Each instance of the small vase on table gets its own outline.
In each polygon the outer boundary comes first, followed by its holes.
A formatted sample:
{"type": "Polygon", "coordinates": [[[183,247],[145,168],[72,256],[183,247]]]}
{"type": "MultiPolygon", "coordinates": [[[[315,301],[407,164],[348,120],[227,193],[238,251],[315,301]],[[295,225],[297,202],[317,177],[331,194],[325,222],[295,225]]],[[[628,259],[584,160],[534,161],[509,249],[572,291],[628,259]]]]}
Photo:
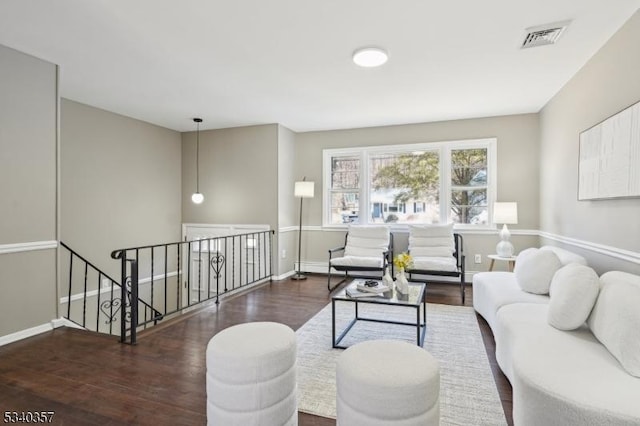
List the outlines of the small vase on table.
{"type": "Polygon", "coordinates": [[[396,283],[395,282],[398,292],[404,295],[408,294],[409,290],[409,287],[407,277],[406,279],[404,268],[400,268],[397,276],[396,283]]]}

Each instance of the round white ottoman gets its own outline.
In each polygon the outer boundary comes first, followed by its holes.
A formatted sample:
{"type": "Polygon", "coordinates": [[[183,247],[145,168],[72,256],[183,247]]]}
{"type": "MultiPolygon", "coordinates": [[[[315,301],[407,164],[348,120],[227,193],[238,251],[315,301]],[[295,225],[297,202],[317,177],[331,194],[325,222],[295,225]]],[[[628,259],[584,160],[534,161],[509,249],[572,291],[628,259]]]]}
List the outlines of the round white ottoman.
{"type": "Polygon", "coordinates": [[[392,425],[412,426],[417,425],[438,425],[440,414],[439,400],[440,380],[440,370],[438,361],[424,349],[406,342],[391,340],[374,340],[359,343],[347,349],[339,356],[336,372],[337,394],[337,424],[343,426],[367,425],[365,426],[392,425]]]}
{"type": "Polygon", "coordinates": [[[232,326],[218,333],[209,341],[206,352],[207,424],[223,426],[233,425],[244,426],[254,425],[264,426],[297,425],[296,372],[296,345],[295,334],[292,329],[285,325],[271,322],[255,322],[232,326]]]}

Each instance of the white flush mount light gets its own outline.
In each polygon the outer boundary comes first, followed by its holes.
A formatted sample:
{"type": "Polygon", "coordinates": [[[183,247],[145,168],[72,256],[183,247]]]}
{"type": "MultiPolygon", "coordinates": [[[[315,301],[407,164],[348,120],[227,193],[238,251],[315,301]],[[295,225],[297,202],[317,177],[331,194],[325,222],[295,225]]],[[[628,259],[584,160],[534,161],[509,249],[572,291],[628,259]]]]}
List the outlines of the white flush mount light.
{"type": "Polygon", "coordinates": [[[353,55],[353,60],[356,65],[363,67],[377,67],[382,65],[387,62],[388,58],[387,53],[383,49],[375,47],[367,47],[356,50],[353,55]]]}

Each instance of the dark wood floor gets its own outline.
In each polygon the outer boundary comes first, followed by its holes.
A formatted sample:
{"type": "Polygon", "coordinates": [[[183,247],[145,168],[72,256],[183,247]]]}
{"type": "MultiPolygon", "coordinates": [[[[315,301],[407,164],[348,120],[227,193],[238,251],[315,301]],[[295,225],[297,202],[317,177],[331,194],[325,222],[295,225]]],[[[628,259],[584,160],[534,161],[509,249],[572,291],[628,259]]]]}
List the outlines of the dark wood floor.
{"type": "MultiPolygon", "coordinates": [[[[312,275],[308,280],[275,282],[225,301],[218,307],[205,308],[183,319],[160,326],[141,334],[136,346],[121,345],[114,338],[66,328],[62,328],[8,345],[0,347],[0,413],[7,411],[55,411],[53,423],[63,425],[114,425],[131,424],[176,425],[202,425],[206,423],[205,394],[205,351],[208,340],[218,331],[235,324],[251,321],[278,321],[297,329],[313,316],[330,301],[326,288],[326,277],[312,275]]],[[[495,363],[495,346],[489,326],[479,316],[479,324],[508,422],[512,424],[511,387],[495,363]]],[[[458,287],[448,284],[429,284],[427,302],[459,305],[460,299],[458,287]]],[[[300,413],[299,424],[313,426],[335,425],[335,420],[300,413]]],[[[467,292],[467,305],[472,306],[471,288],[467,292]]]]}

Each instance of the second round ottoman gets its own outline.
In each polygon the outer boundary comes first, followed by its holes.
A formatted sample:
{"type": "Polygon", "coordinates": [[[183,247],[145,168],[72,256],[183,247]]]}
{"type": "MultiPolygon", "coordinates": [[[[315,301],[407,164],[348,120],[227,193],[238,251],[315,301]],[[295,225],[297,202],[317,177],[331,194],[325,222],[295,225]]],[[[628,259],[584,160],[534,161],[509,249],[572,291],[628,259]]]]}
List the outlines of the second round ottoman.
{"type": "Polygon", "coordinates": [[[440,414],[439,398],[440,382],[440,370],[438,361],[424,349],[406,342],[394,340],[374,340],[356,344],[343,352],[338,359],[336,373],[337,395],[337,424],[341,426],[365,425],[370,426],[400,424],[404,426],[421,425],[438,425],[440,414]]]}

